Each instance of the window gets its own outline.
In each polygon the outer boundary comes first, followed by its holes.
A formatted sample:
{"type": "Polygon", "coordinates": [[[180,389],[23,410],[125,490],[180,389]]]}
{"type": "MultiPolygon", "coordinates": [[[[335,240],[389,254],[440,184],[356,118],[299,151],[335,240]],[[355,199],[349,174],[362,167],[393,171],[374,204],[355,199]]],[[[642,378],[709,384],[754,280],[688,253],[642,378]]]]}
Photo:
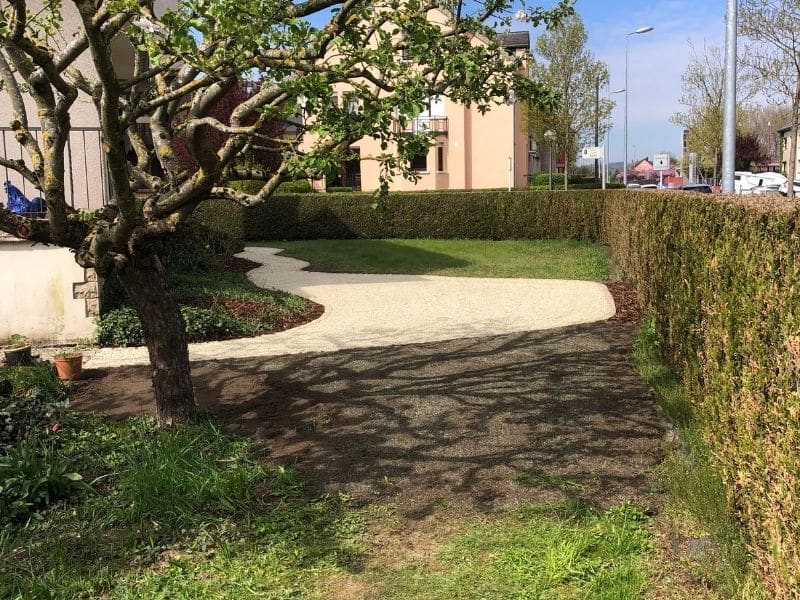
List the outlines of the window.
{"type": "Polygon", "coordinates": [[[335,108],[337,108],[339,103],[338,100],[338,95],[335,93],[331,95],[330,101],[330,105],[335,108]]]}
{"type": "Polygon", "coordinates": [[[358,97],[354,93],[345,94],[344,100],[345,106],[344,108],[349,112],[354,113],[360,112],[360,105],[358,97]]]}
{"type": "Polygon", "coordinates": [[[407,63],[413,62],[412,61],[411,50],[408,48],[403,48],[401,51],[401,58],[402,62],[407,63]]]}
{"type": "Polygon", "coordinates": [[[436,145],[436,168],[437,172],[442,172],[446,171],[445,158],[445,149],[443,144],[436,145]]]}
{"type": "Polygon", "coordinates": [[[427,172],[427,153],[423,153],[415,156],[411,158],[410,164],[410,168],[415,171],[427,172]]]}

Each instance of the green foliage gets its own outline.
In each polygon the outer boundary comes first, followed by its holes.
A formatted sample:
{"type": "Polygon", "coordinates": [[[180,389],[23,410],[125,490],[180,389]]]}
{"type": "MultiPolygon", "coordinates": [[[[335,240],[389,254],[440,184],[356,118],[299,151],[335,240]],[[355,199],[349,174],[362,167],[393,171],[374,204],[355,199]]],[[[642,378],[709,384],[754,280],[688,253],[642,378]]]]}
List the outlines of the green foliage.
{"type": "Polygon", "coordinates": [[[67,397],[64,385],[57,377],[52,366],[44,363],[39,363],[29,366],[6,367],[0,370],[0,451],[4,452],[21,442],[35,437],[52,425],[66,404],[67,397]]]}
{"type": "Polygon", "coordinates": [[[41,390],[35,389],[24,394],[16,395],[0,395],[0,450],[6,450],[23,440],[37,436],[53,424],[59,412],[65,405],[64,401],[54,399],[41,390]]]}
{"type": "Polygon", "coordinates": [[[276,190],[279,194],[283,193],[287,194],[300,193],[314,193],[311,183],[308,179],[301,179],[303,180],[290,181],[281,183],[276,190]]]}
{"type": "Polygon", "coordinates": [[[352,193],[355,191],[353,187],[339,186],[331,186],[326,188],[327,193],[352,193]]]}
{"type": "Polygon", "coordinates": [[[797,392],[800,382],[800,216],[780,205],[770,211],[736,203],[667,192],[609,192],[604,219],[604,238],[611,246],[619,274],[635,284],[646,309],[657,316],[656,330],[665,361],[681,381],[696,412],[698,430],[736,512],[746,528],[758,570],[762,571],[768,591],[779,597],[800,588],[800,507],[792,500],[800,495],[800,415],[797,392]]]}
{"type": "MultiPolygon", "coordinates": [[[[189,342],[196,342],[252,335],[256,328],[250,323],[231,314],[218,309],[183,306],[181,310],[189,342]]],[[[99,319],[97,329],[98,343],[102,346],[139,346],[145,343],[143,330],[138,316],[133,308],[122,308],[109,311],[99,319]]]]}
{"type": "Polygon", "coordinates": [[[208,201],[199,206],[195,216],[211,229],[249,240],[348,239],[353,238],[514,239],[576,239],[595,240],[599,238],[603,203],[600,191],[571,194],[561,192],[503,191],[481,191],[469,192],[448,191],[434,192],[391,193],[381,209],[376,209],[372,194],[356,193],[275,196],[266,204],[251,208],[244,208],[228,202],[208,201]]]}
{"type": "Polygon", "coordinates": [[[56,501],[71,496],[76,492],[87,488],[80,475],[70,471],[67,461],[55,454],[48,443],[37,440],[27,440],[10,449],[5,455],[0,456],[0,525],[35,517],[41,518],[39,511],[56,501]]]}
{"type": "MultiPolygon", "coordinates": [[[[548,186],[550,179],[550,173],[536,173],[531,179],[530,184],[534,186],[548,186]]],[[[564,183],[564,173],[552,173],[552,182],[554,187],[557,186],[563,187],[564,183]]],[[[585,181],[583,176],[579,175],[569,175],[569,184],[577,184],[582,183],[585,181]]]]}
{"type": "Polygon", "coordinates": [[[190,307],[182,307],[181,312],[186,326],[187,340],[194,342],[237,337],[254,333],[254,329],[241,319],[229,313],[214,309],[190,307]]]}
{"type": "Polygon", "coordinates": [[[100,346],[131,346],[144,345],[144,335],[140,320],[134,309],[130,308],[117,308],[107,312],[98,319],[96,335],[100,346]]]}
{"type": "Polygon", "coordinates": [[[75,415],[65,422],[57,446],[83,473],[91,474],[95,491],[67,505],[53,505],[42,522],[34,521],[0,536],[0,597],[73,598],[79,597],[154,598],[169,590],[169,597],[312,598],[315,579],[359,564],[363,550],[364,520],[348,508],[345,496],[307,497],[302,482],[289,468],[265,469],[248,440],[226,437],[207,420],[190,428],[158,429],[152,419],[134,418],[120,423],[104,418],[75,415]]]}

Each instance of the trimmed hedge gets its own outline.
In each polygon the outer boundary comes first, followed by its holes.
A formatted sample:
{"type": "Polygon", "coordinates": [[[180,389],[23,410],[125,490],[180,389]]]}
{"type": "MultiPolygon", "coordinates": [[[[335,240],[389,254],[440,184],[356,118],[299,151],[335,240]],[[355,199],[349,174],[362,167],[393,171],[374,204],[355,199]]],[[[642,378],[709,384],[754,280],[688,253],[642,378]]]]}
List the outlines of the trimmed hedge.
{"type": "Polygon", "coordinates": [[[273,240],[379,238],[538,239],[599,239],[602,207],[593,192],[580,193],[516,191],[463,192],[419,192],[390,194],[384,210],[375,209],[373,195],[365,193],[290,195],[276,195],[262,205],[246,209],[227,201],[209,201],[200,205],[195,214],[200,221],[211,229],[232,237],[254,241],[273,240]]]}
{"type": "Polygon", "coordinates": [[[747,207],[743,202],[721,201],[670,192],[609,192],[605,203],[603,237],[611,245],[619,273],[636,285],[646,309],[657,315],[658,340],[671,367],[680,375],[702,419],[704,436],[720,469],[734,505],[747,530],[753,552],[765,583],[776,599],[799,598],[800,588],[800,213],[780,207],[747,207]]]}
{"type": "Polygon", "coordinates": [[[249,240],[371,238],[588,239],[610,244],[619,276],[635,285],[646,311],[656,314],[660,345],[675,372],[681,376],[703,422],[704,437],[723,476],[732,501],[748,533],[753,552],[766,584],[776,599],[798,598],[800,587],[800,212],[773,204],[745,205],[745,201],[674,192],[618,190],[560,192],[451,192],[391,194],[384,212],[373,210],[371,195],[361,194],[276,196],[264,206],[245,210],[226,204],[204,203],[197,216],[209,226],[249,240]]]}

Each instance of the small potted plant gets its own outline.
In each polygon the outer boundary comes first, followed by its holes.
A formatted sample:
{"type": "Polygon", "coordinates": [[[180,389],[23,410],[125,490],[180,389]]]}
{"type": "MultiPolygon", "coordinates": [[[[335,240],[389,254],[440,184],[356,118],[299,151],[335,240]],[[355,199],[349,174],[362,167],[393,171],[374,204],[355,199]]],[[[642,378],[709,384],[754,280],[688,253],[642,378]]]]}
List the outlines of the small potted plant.
{"type": "Polygon", "coordinates": [[[63,381],[71,381],[79,378],[82,372],[82,366],[83,354],[81,350],[77,348],[67,349],[54,354],[54,362],[58,376],[63,381]]]}
{"type": "Polygon", "coordinates": [[[19,334],[11,334],[3,348],[6,365],[13,366],[31,364],[31,344],[26,336],[19,334]]]}

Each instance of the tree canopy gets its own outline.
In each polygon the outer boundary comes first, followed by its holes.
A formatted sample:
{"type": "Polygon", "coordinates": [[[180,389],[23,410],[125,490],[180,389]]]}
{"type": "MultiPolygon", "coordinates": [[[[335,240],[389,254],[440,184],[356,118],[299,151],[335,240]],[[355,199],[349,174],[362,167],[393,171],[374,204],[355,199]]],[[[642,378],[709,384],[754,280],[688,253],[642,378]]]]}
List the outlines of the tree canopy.
{"type": "Polygon", "coordinates": [[[609,98],[601,98],[597,103],[596,88],[608,85],[609,76],[607,65],[595,58],[592,52],[587,49],[588,36],[580,16],[573,15],[538,37],[536,44],[536,58],[530,69],[532,78],[557,94],[557,104],[548,106],[541,103],[533,103],[529,106],[528,119],[530,129],[539,144],[551,145],[543,136],[549,129],[557,134],[552,144],[558,154],[565,158],[565,187],[568,180],[569,165],[575,160],[579,144],[588,140],[594,130],[597,119],[601,138],[609,128],[609,119],[614,103],[609,98]]]}
{"type": "MultiPolygon", "coordinates": [[[[366,135],[380,139],[383,191],[394,173],[410,175],[407,159],[428,142],[423,138],[405,136],[395,122],[419,113],[430,96],[441,94],[484,111],[513,95],[540,108],[552,105],[554,98],[544,81],[528,79],[520,59],[509,57],[497,40],[494,23],[511,23],[509,0],[482,2],[410,0],[180,0],[164,10],[153,0],[8,0],[0,5],[0,81],[13,115],[9,124],[27,156],[20,160],[2,157],[0,164],[17,172],[41,192],[48,206],[47,219],[33,219],[0,210],[0,229],[22,238],[72,248],[80,265],[95,268],[103,278],[117,274],[141,318],[150,354],[159,420],[163,424],[192,421],[195,417],[186,342],[179,313],[154,250],[153,240],[175,230],[201,202],[225,199],[249,206],[266,200],[284,180],[315,176],[338,164],[352,142],[366,135]],[[65,192],[65,151],[78,98],[89,101],[97,114],[112,192],[111,204],[87,216],[69,205],[65,192]],[[330,105],[330,95],[335,84],[347,84],[359,109],[330,105]],[[222,113],[217,106],[244,82],[257,82],[252,91],[222,113]],[[123,37],[133,45],[132,66],[116,62],[112,47],[123,37]],[[227,182],[243,178],[262,181],[261,189],[252,194],[235,190],[227,182]],[[256,152],[273,154],[272,161],[241,161],[256,152]],[[402,51],[412,60],[412,68],[399,58],[402,51]],[[277,131],[266,124],[292,125],[277,131]],[[44,135],[34,135],[34,126],[40,126],[44,135]],[[209,128],[221,135],[208,136],[209,128]]],[[[525,17],[534,25],[553,26],[572,12],[571,0],[561,0],[553,9],[524,8],[525,17]]]]}

